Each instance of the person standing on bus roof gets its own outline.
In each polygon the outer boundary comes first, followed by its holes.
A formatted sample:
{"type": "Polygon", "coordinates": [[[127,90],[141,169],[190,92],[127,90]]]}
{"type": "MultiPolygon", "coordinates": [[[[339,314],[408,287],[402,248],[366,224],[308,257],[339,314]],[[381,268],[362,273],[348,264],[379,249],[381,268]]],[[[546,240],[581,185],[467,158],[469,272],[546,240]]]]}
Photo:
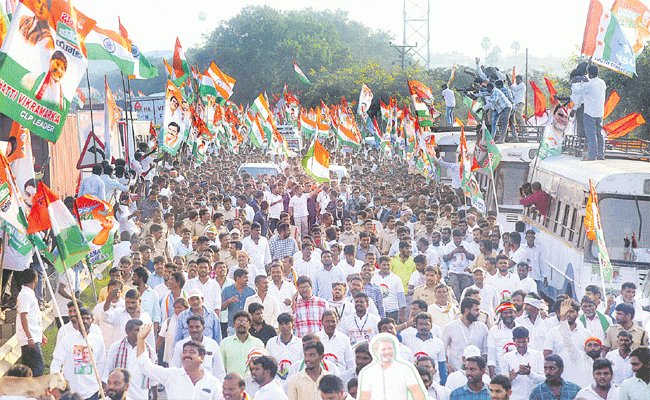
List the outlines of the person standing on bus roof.
{"type": "Polygon", "coordinates": [[[587,82],[583,82],[572,84],[571,99],[577,107],[584,104],[584,126],[586,139],[588,150],[588,155],[583,157],[583,161],[604,160],[604,139],[602,135],[602,121],[604,113],[604,105],[607,87],[605,82],[598,77],[598,67],[595,65],[589,65],[587,69],[589,79],[587,82]]]}

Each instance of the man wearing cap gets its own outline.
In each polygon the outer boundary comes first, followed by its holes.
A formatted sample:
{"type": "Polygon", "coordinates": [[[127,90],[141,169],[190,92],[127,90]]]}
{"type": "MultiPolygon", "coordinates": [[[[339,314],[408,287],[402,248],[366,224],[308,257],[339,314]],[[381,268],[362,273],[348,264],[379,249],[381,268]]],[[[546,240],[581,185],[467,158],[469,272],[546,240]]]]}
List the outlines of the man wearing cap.
{"type": "Polygon", "coordinates": [[[534,387],[544,380],[544,358],[541,352],[534,349],[529,348],[528,344],[529,340],[529,333],[527,329],[523,327],[515,327],[512,331],[512,339],[517,350],[505,353],[501,359],[502,374],[508,376],[512,382],[512,393],[511,400],[527,400],[534,387]]]}
{"type": "Polygon", "coordinates": [[[490,376],[493,377],[497,374],[506,374],[506,371],[501,370],[501,358],[505,353],[505,345],[513,340],[513,330],[515,327],[515,306],[510,302],[503,302],[497,307],[495,311],[498,317],[498,323],[489,330],[487,342],[488,350],[488,367],[490,376]]]}
{"type": "Polygon", "coordinates": [[[535,293],[528,293],[524,299],[524,313],[522,316],[515,318],[515,325],[526,327],[530,335],[529,347],[539,351],[543,351],[547,333],[549,329],[547,321],[539,311],[544,309],[545,305],[544,301],[535,293]]]}
{"type": "Polygon", "coordinates": [[[203,305],[203,295],[199,288],[194,288],[188,294],[188,301],[190,305],[190,308],[181,312],[177,318],[177,328],[174,343],[176,343],[182,339],[190,336],[189,328],[187,320],[191,315],[198,315],[202,317],[204,321],[204,335],[213,339],[218,343],[222,341],[220,322],[214,311],[210,310],[203,305]]]}

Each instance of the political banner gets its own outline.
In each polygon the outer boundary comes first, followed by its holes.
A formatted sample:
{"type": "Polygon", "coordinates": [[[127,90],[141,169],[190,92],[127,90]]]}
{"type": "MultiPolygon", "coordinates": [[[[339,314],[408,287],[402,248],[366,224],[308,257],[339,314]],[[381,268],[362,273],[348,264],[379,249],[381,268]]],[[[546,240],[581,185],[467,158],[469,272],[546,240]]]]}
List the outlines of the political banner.
{"type": "Polygon", "coordinates": [[[183,101],[183,97],[181,92],[172,81],[168,80],[167,83],[164,120],[161,130],[160,141],[159,146],[161,150],[175,156],[181,146],[185,130],[184,114],[184,110],[180,107],[183,101]]]}
{"type": "Polygon", "coordinates": [[[0,107],[5,115],[16,121],[35,134],[51,142],[56,142],[60,135],[77,88],[85,72],[87,64],[83,41],[96,22],[75,9],[68,1],[62,0],[25,0],[18,5],[0,53],[0,107]]]}
{"type": "Polygon", "coordinates": [[[113,252],[114,238],[115,234],[119,228],[119,224],[114,217],[113,208],[109,203],[101,200],[91,195],[84,195],[75,200],[75,211],[80,222],[83,233],[89,245],[91,250],[87,257],[88,265],[92,266],[113,260],[113,252]]]}

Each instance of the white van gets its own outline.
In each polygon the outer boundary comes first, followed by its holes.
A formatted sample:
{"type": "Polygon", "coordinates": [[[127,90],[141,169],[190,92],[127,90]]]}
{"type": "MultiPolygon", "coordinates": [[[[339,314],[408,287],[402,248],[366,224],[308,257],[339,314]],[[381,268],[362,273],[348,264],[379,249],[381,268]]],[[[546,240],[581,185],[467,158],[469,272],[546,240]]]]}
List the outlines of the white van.
{"type": "Polygon", "coordinates": [[[250,175],[255,178],[260,175],[265,174],[272,176],[278,175],[282,172],[280,167],[273,163],[246,163],[241,165],[238,169],[238,174],[246,173],[250,175]]]}

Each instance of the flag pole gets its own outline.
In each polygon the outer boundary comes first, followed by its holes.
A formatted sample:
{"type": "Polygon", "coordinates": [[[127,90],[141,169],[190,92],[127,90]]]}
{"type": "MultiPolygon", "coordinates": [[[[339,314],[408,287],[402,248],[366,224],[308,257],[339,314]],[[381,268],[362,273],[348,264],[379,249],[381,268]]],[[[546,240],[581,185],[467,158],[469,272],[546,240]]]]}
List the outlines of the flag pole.
{"type": "MultiPolygon", "coordinates": [[[[90,83],[88,68],[86,68],[86,80],[88,88],[88,98],[90,110],[91,131],[93,134],[93,144],[95,148],[96,149],[97,149],[97,145],[96,136],[94,130],[93,106],[92,102],[91,87],[90,83]]],[[[94,163],[97,164],[98,162],[97,156],[97,152],[95,150],[94,155],[94,163]]]]}
{"type": "MultiPolygon", "coordinates": [[[[75,295],[72,296],[75,308],[76,316],[79,328],[89,350],[88,354],[89,354],[95,377],[98,383],[99,388],[99,392],[100,398],[105,400],[106,398],[101,379],[97,367],[92,349],[89,342],[87,333],[82,318],[80,311],[79,305],[77,299],[75,295]]],[[[66,272],[68,267],[66,265],[65,260],[61,254],[61,261],[63,266],[64,272],[68,281],[69,286],[72,287],[72,283],[70,281],[70,276],[66,272]]],[[[92,281],[92,275],[91,278],[92,281]]]]}
{"type": "Polygon", "coordinates": [[[498,218],[499,211],[497,196],[496,185],[496,181],[495,181],[493,165],[492,160],[492,154],[488,153],[488,157],[489,163],[490,173],[492,181],[493,197],[494,195],[495,210],[498,218]]]}
{"type": "MultiPolygon", "coordinates": [[[[40,252],[37,248],[35,252],[37,257],[39,266],[40,266],[47,289],[49,293],[52,298],[52,302],[56,311],[56,318],[58,318],[61,325],[61,327],[65,324],[62,318],[62,314],[58,304],[56,301],[55,294],[46,273],[40,252]]],[[[75,291],[72,285],[69,284],[70,289],[73,297],[75,297],[75,291]]],[[[3,260],[4,258],[4,251],[3,253],[3,260]]]]}
{"type": "MultiPolygon", "coordinates": [[[[7,235],[6,226],[3,230],[2,253],[0,257],[0,288],[4,287],[3,286],[2,283],[2,279],[4,266],[5,256],[7,245],[7,235]]],[[[0,309],[0,318],[4,320],[5,316],[4,312],[0,309]]],[[[4,294],[4,290],[0,295],[0,300],[1,300],[4,294]]]]}
{"type": "MultiPolygon", "coordinates": [[[[132,112],[133,110],[132,100],[131,93],[130,80],[128,76],[126,78],[127,87],[129,91],[128,103],[129,103],[128,111],[129,119],[127,120],[127,124],[130,120],[131,134],[133,138],[134,149],[135,147],[135,133],[134,129],[133,122],[134,121],[132,112]]],[[[129,135],[128,124],[127,127],[126,140],[127,145],[129,141],[129,135]]],[[[154,109],[154,119],[155,117],[155,106],[154,109]]],[[[129,161],[130,157],[129,155],[127,162],[129,161]]],[[[126,116],[126,110],[125,113],[126,116]]]]}

